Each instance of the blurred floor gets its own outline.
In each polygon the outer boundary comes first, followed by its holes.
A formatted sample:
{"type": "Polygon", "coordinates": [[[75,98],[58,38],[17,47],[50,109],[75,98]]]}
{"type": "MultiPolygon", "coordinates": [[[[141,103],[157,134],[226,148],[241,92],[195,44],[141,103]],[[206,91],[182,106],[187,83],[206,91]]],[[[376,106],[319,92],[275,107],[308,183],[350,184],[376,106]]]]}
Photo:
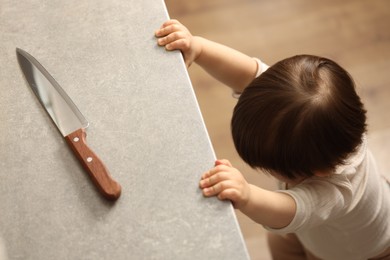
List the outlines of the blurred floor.
{"type": "MultiPolygon", "coordinates": [[[[390,101],[390,16],[390,0],[332,0],[326,1],[314,0],[275,0],[271,1],[259,0],[165,0],[171,18],[177,19],[187,26],[193,34],[202,36],[235,48],[251,56],[258,57],[270,65],[281,59],[298,54],[313,54],[328,57],[335,60],[348,70],[355,79],[359,92],[368,110],[370,146],[377,157],[380,168],[390,176],[390,101]]],[[[189,72],[208,131],[218,158],[227,158],[244,173],[249,182],[268,189],[275,189],[275,182],[268,177],[247,167],[236,154],[230,135],[230,118],[236,100],[231,97],[231,92],[220,83],[214,80],[196,65],[192,65],[189,72]]],[[[263,228],[237,211],[238,219],[252,260],[266,260],[270,258],[265,239],[263,228]]]]}

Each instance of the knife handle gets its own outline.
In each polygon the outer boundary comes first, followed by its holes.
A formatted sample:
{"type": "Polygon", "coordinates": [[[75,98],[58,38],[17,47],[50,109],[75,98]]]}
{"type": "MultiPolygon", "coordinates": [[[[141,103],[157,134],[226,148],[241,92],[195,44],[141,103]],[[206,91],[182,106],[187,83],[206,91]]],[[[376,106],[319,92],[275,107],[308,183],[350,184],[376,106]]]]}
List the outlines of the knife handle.
{"type": "Polygon", "coordinates": [[[105,166],[102,161],[88,146],[86,142],[86,131],[82,128],[70,134],[65,137],[66,141],[71,148],[78,159],[86,171],[87,171],[95,185],[104,197],[110,200],[114,200],[118,199],[121,193],[121,187],[110,175],[108,170],[105,166]]]}

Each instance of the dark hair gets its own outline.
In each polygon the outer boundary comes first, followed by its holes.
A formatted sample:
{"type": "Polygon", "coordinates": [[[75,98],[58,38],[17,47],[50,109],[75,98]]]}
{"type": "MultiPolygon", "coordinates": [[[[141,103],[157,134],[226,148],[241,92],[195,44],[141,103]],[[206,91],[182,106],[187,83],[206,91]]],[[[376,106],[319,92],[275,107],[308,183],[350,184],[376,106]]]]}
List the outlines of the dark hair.
{"type": "Polygon", "coordinates": [[[231,125],[232,135],[236,149],[243,160],[253,168],[258,168],[271,172],[275,171],[279,174],[291,179],[313,176],[315,171],[323,171],[334,170],[336,166],[345,163],[345,159],[361,144],[363,135],[366,130],[366,112],[362,103],[356,92],[354,83],[350,75],[343,68],[333,61],[320,57],[308,55],[299,55],[281,61],[272,66],[252,82],[242,93],[234,110],[231,125]]]}

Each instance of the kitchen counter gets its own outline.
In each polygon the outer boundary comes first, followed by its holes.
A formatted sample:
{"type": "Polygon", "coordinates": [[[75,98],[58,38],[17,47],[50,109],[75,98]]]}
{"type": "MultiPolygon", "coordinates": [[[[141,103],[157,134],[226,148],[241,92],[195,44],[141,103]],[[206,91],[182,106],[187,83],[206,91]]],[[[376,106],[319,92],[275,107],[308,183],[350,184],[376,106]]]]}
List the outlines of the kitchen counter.
{"type": "Polygon", "coordinates": [[[249,259],[231,203],[211,198],[204,198],[198,185],[201,174],[213,166],[215,157],[180,51],[168,52],[157,46],[154,32],[168,17],[164,2],[160,0],[81,1],[71,0],[22,1],[0,0],[0,178],[0,233],[10,259],[249,259]],[[102,198],[25,81],[17,62],[15,48],[22,48],[37,58],[69,95],[90,123],[87,133],[87,142],[105,163],[113,178],[122,185],[122,196],[114,203],[102,198]]]}

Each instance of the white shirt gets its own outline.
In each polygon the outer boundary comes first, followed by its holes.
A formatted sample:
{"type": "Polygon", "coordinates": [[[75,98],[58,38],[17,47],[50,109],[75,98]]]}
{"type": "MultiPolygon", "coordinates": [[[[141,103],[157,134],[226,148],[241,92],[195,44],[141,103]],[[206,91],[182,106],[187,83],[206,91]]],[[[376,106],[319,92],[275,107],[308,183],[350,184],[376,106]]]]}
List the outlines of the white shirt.
{"type": "Polygon", "coordinates": [[[367,146],[365,136],[363,142],[358,151],[349,158],[346,165],[338,167],[335,173],[328,177],[310,177],[289,190],[280,190],[279,192],[287,193],[295,200],[297,208],[295,217],[287,227],[280,229],[265,228],[276,233],[295,233],[306,248],[318,257],[331,260],[336,259],[350,260],[366,259],[378,255],[390,246],[390,187],[378,172],[375,161],[367,146]]]}

